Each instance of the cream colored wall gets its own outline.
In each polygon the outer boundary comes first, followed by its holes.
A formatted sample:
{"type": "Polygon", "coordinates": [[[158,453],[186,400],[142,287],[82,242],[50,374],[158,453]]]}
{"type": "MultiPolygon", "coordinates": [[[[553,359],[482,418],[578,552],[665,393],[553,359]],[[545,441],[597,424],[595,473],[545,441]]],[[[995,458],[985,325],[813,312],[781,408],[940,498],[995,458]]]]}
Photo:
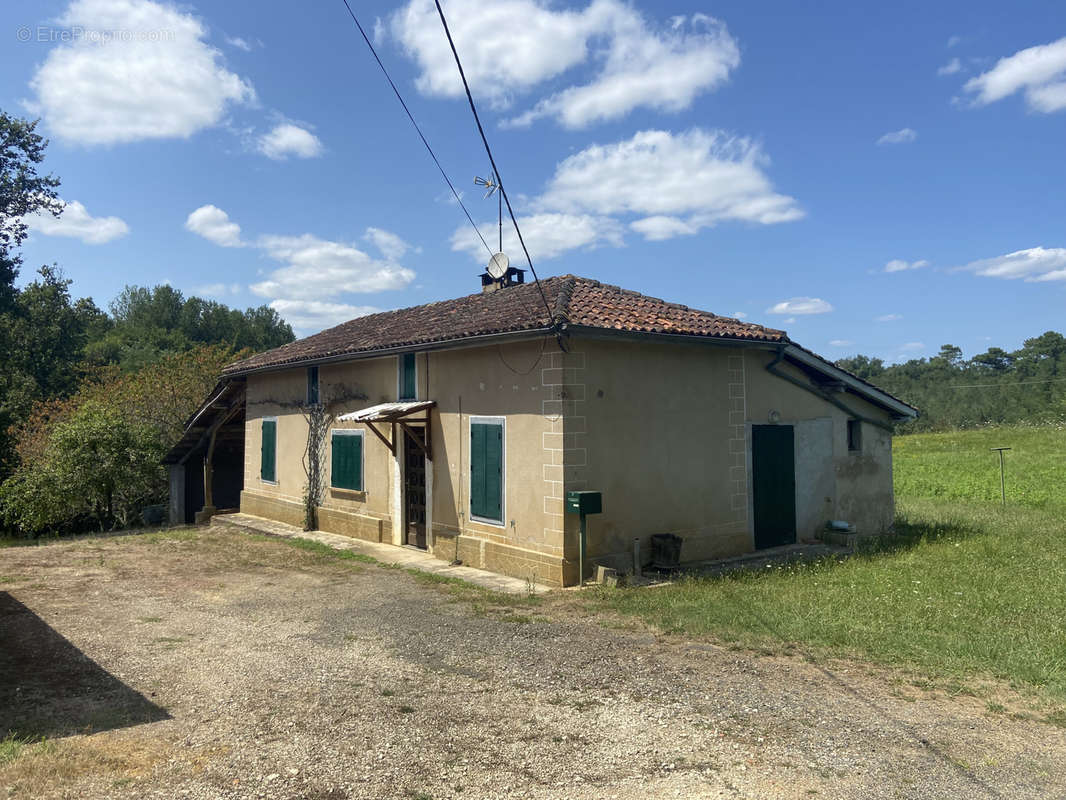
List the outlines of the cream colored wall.
{"type": "MultiPolygon", "coordinates": [[[[864,423],[862,453],[847,453],[845,413],[822,399],[765,371],[772,352],[742,347],[604,340],[575,340],[571,358],[582,363],[571,371],[573,401],[566,420],[566,439],[573,449],[565,474],[565,489],[601,490],[605,513],[590,517],[589,555],[599,561],[630,567],[634,539],[639,537],[646,560],[653,533],[674,533],[684,538],[683,560],[717,558],[754,550],[751,520],[750,425],[768,423],[771,410],[780,413],[780,423],[796,426],[797,534],[801,539],[815,535],[829,518],[845,518],[865,530],[881,530],[892,524],[891,438],[887,431],[864,423]]],[[[849,393],[840,397],[860,413],[887,420],[887,414],[849,393]]],[[[576,542],[578,517],[567,515],[568,538],[576,542]]]]}
{"type": "MultiPolygon", "coordinates": [[[[576,578],[578,517],[563,513],[565,490],[592,489],[603,492],[604,513],[590,518],[589,558],[629,566],[634,538],[640,538],[647,557],[652,533],[671,532],[685,537],[684,560],[721,557],[751,551],[750,430],[777,410],[781,423],[796,425],[798,536],[813,536],[828,518],[845,518],[865,530],[880,530],[892,524],[891,438],[886,431],[864,424],[862,453],[847,453],[846,414],[829,403],[766,372],[773,353],[752,348],[574,338],[565,354],[550,340],[417,354],[418,398],[437,401],[432,417],[431,523],[430,549],[441,557],[551,583],[572,583],[576,578]],[[505,496],[502,526],[469,519],[470,416],[505,416],[505,496]]],[[[306,422],[294,407],[306,392],[306,370],[302,368],[249,376],[244,509],[297,520],[305,482],[301,461],[307,434],[306,422]],[[274,486],[259,479],[261,419],[270,414],[278,417],[278,481],[274,486]]],[[[400,526],[392,527],[403,478],[391,452],[363,425],[336,425],[364,429],[364,493],[328,490],[319,523],[325,529],[393,543],[402,542],[400,526]]],[[[340,414],[397,398],[397,358],[389,356],[320,367],[320,392],[324,400],[348,397],[333,410],[340,414]]],[[[887,414],[851,394],[840,396],[859,412],[887,420],[887,414]]]]}
{"type": "Polygon", "coordinates": [[[301,369],[248,377],[246,391],[245,490],[276,499],[301,502],[306,481],[301,461],[307,437],[307,423],[291,404],[304,400],[306,392],[306,372],[301,369]],[[271,483],[261,480],[262,419],[272,416],[277,417],[276,482],[271,483]]]}
{"type": "MultiPolygon", "coordinates": [[[[749,351],[748,415],[752,424],[767,423],[771,411],[777,411],[783,424],[809,420],[826,420],[831,438],[831,461],[806,459],[797,441],[797,470],[821,470],[828,474],[817,485],[836,488],[832,493],[821,492],[813,496],[797,496],[797,527],[800,538],[816,536],[828,519],[840,519],[853,523],[862,532],[881,532],[891,527],[894,521],[894,498],[892,476],[891,433],[867,422],[862,424],[862,451],[854,453],[847,450],[847,422],[849,415],[826,401],[769,373],[764,367],[774,359],[772,353],[749,351]]],[[[865,417],[890,422],[890,414],[849,392],[836,395],[849,409],[865,417]]],[[[799,369],[782,364],[778,368],[802,380],[804,375],[799,369]]]]}
{"type": "MultiPolygon", "coordinates": [[[[650,535],[671,532],[686,538],[681,555],[686,560],[715,557],[752,549],[745,502],[738,502],[735,496],[744,491],[743,398],[731,397],[744,385],[731,348],[602,340],[579,340],[572,343],[575,356],[581,355],[585,364],[574,372],[574,395],[584,397],[574,415],[576,427],[568,433],[577,451],[566,470],[566,489],[601,490],[605,513],[589,517],[588,553],[590,557],[628,569],[632,563],[633,540],[639,537],[644,556],[650,555],[650,535]]],[[[568,514],[568,531],[577,539],[578,517],[568,514]]]]}
{"type": "MultiPolygon", "coordinates": [[[[557,454],[551,435],[562,428],[562,418],[551,402],[556,386],[544,383],[543,371],[552,364],[554,343],[538,341],[417,354],[417,399],[433,399],[437,404],[431,416],[433,460],[430,478],[431,522],[430,549],[451,560],[458,553],[464,562],[515,574],[534,574],[547,583],[562,582],[562,463],[556,480],[548,480],[557,454]],[[469,519],[469,449],[471,416],[501,416],[505,418],[504,521],[499,525],[469,519]]],[[[308,428],[297,410],[263,402],[265,398],[297,403],[306,392],[306,368],[248,376],[246,490],[267,498],[301,501],[305,479],[301,461],[308,428]],[[259,481],[261,419],[269,414],[278,416],[278,485],[259,481]]],[[[367,537],[366,519],[383,519],[382,540],[401,544],[401,530],[391,527],[402,484],[401,469],[383,443],[363,424],[337,423],[335,427],[364,429],[364,493],[328,489],[322,505],[327,512],[322,526],[343,526],[349,514],[360,517],[361,536],[367,537]]],[[[397,398],[397,358],[389,356],[320,367],[320,394],[323,399],[350,397],[330,409],[338,415],[397,398]]],[[[390,425],[376,426],[389,437],[390,425]]],[[[250,497],[249,508],[259,501],[250,497]]],[[[328,451],[325,469],[329,475],[328,451]]]]}

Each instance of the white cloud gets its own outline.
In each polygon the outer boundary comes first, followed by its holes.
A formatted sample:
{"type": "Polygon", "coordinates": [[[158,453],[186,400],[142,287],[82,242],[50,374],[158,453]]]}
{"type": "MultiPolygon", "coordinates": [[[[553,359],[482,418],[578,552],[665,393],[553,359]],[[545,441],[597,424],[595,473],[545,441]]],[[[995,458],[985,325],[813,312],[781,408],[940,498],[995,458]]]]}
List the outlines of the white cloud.
{"type": "MultiPolygon", "coordinates": [[[[589,84],[571,86],[552,95],[514,121],[524,125],[538,117],[555,116],[567,127],[580,127],[598,120],[618,118],[640,105],[673,112],[688,107],[696,95],[722,84],[740,61],[739,49],[723,24],[703,14],[672,18],[670,26],[655,28],[639,11],[621,0],[593,0],[584,9],[555,9],[537,0],[452,0],[449,4],[449,24],[473,91],[497,107],[510,106],[516,93],[523,93],[593,59],[599,71],[589,84]]],[[[432,1],[412,0],[389,18],[389,32],[419,65],[418,89],[426,95],[461,97],[464,91],[432,1]]]]}
{"type": "Polygon", "coordinates": [[[236,283],[231,284],[219,283],[213,283],[196,287],[193,290],[196,296],[205,297],[222,297],[239,294],[241,290],[241,285],[236,283]]]}
{"type": "Polygon", "coordinates": [[[585,85],[567,88],[540,101],[530,110],[509,121],[510,125],[526,125],[541,117],[553,116],[566,128],[582,128],[596,122],[616,119],[641,106],[667,112],[677,112],[689,107],[697,95],[712,90],[727,81],[731,71],[740,65],[739,48],[722,23],[704,14],[695,14],[691,18],[675,17],[671,29],[654,33],[636,11],[627,8],[619,11],[603,69],[593,81],[585,85]]]}
{"type": "Polygon", "coordinates": [[[895,313],[891,313],[887,314],[881,315],[875,318],[875,321],[880,322],[887,322],[896,321],[902,319],[902,315],[895,313]]]}
{"type": "Polygon", "coordinates": [[[883,271],[887,273],[892,273],[923,268],[929,265],[929,261],[923,259],[912,262],[908,262],[904,260],[894,259],[886,263],[883,271]]]}
{"type": "Polygon", "coordinates": [[[744,319],[748,316],[745,312],[737,311],[732,316],[737,319],[744,319]]]}
{"type": "Polygon", "coordinates": [[[973,261],[959,269],[973,272],[982,276],[1009,279],[1023,278],[1028,282],[1037,282],[1066,280],[1066,248],[1051,248],[1035,247],[995,257],[973,261]]]}
{"type": "Polygon", "coordinates": [[[185,138],[220,121],[231,104],[253,103],[256,95],[250,83],[222,66],[221,52],[206,43],[207,30],[199,19],[168,4],[146,0],[74,0],[55,23],[61,27],[81,30],[80,37],[51,49],[29,84],[37,96],[26,104],[33,113],[43,116],[52,132],[63,140],[92,145],[165,138],[185,138]]]}
{"type": "Polygon", "coordinates": [[[208,204],[196,209],[188,215],[184,227],[188,230],[220,246],[227,247],[242,247],[245,243],[240,239],[241,228],[236,222],[231,221],[227,213],[214,205],[208,204]]]}
{"type": "Polygon", "coordinates": [[[795,317],[790,317],[783,320],[781,324],[793,324],[797,321],[795,317]]]}
{"type": "Polygon", "coordinates": [[[780,315],[807,315],[827,313],[833,311],[832,305],[823,299],[808,297],[795,297],[787,300],[782,301],[767,309],[766,313],[780,315]]]}
{"type": "Polygon", "coordinates": [[[537,209],[602,215],[631,214],[642,216],[631,225],[648,238],[665,238],[671,235],[687,234],[724,220],[769,224],[797,220],[805,214],[792,197],[776,193],[762,169],[769,162],[757,144],[746,138],[731,137],[723,132],[695,129],[679,134],[654,130],[639,132],[630,139],[608,145],[593,145],[561,162],[543,195],[533,203],[537,209]]]}
{"type": "Polygon", "coordinates": [[[899,349],[903,351],[917,351],[924,350],[925,346],[923,342],[917,341],[909,342],[902,344],[899,349]]]}
{"type": "Polygon", "coordinates": [[[852,340],[835,339],[829,341],[829,345],[833,347],[840,348],[849,347],[855,344],[852,340]]]}
{"type": "Polygon", "coordinates": [[[951,35],[947,41],[946,45],[949,49],[959,44],[962,40],[961,36],[955,35],[951,35]]]}
{"type": "Polygon", "coordinates": [[[630,223],[630,228],[638,233],[642,234],[646,240],[653,241],[664,240],[684,235],[694,235],[700,230],[697,226],[677,217],[662,215],[657,215],[640,219],[630,223]]]}
{"type": "Polygon", "coordinates": [[[876,143],[878,145],[884,145],[910,143],[916,140],[917,132],[910,128],[904,128],[897,131],[886,133],[879,138],[876,143]]]}
{"type": "Polygon", "coordinates": [[[297,125],[285,122],[277,125],[269,132],[258,138],[257,147],[259,152],[274,160],[284,160],[291,156],[302,158],[312,158],[321,155],[324,149],[320,140],[312,133],[306,129],[297,125]]]}
{"type": "Polygon", "coordinates": [[[374,227],[367,227],[364,239],[371,242],[377,248],[384,258],[392,261],[399,260],[410,250],[420,251],[420,248],[414,248],[398,235],[386,230],[374,227]]]}
{"type": "Polygon", "coordinates": [[[960,59],[956,57],[952,59],[946,64],[937,70],[937,76],[945,76],[955,74],[962,70],[962,65],[960,59]]]}
{"type": "MultiPolygon", "coordinates": [[[[621,227],[615,220],[608,217],[583,214],[541,213],[519,217],[519,225],[533,262],[555,258],[571,250],[593,248],[604,245],[623,246],[621,227]]],[[[487,264],[489,256],[477,235],[466,225],[456,229],[451,238],[452,250],[467,252],[476,260],[487,264]]],[[[524,258],[521,247],[513,228],[505,226],[503,244],[503,250],[510,255],[514,266],[523,267],[524,258]]],[[[483,232],[493,231],[496,222],[487,222],[479,226],[483,232]]],[[[495,249],[494,236],[488,236],[489,247],[495,249]]]]}
{"type": "Polygon", "coordinates": [[[241,37],[232,37],[226,36],[225,41],[230,45],[246,52],[250,52],[252,49],[252,45],[246,40],[241,37]]]}
{"type": "Polygon", "coordinates": [[[25,222],[30,229],[44,235],[76,238],[87,244],[103,244],[125,236],[130,232],[126,222],[118,217],[92,217],[82,203],[75,201],[65,202],[63,212],[58,218],[46,213],[37,212],[26,217],[25,222]]]}
{"type": "Polygon", "coordinates": [[[250,288],[256,294],[281,299],[306,301],[331,297],[344,293],[359,293],[403,289],[414,280],[415,272],[393,262],[374,259],[351,244],[321,239],[310,234],[298,236],[262,236],[256,244],[272,259],[282,262],[286,265],[271,272],[264,281],[254,284],[250,288]]]}
{"type": "Polygon", "coordinates": [[[381,309],[371,306],[367,306],[311,300],[293,300],[277,299],[268,304],[301,335],[309,335],[326,328],[331,327],[361,316],[379,312],[381,309]]]}
{"type": "Polygon", "coordinates": [[[999,60],[992,69],[968,81],[964,86],[965,90],[975,95],[973,104],[981,106],[997,101],[1023,90],[1028,104],[1034,110],[1047,113],[1066,109],[1066,36],[1052,43],[1031,47],[999,60]]]}

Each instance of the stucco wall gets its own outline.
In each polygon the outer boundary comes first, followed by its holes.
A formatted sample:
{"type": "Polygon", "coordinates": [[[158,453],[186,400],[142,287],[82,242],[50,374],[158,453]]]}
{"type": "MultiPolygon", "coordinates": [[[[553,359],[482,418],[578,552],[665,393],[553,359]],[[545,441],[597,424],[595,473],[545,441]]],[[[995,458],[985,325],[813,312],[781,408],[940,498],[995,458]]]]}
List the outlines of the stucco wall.
{"type": "MultiPolygon", "coordinates": [[[[575,340],[570,358],[577,364],[569,373],[573,399],[567,411],[564,436],[574,451],[565,470],[565,489],[589,489],[603,492],[604,513],[590,517],[589,554],[593,560],[626,568],[632,565],[633,540],[639,537],[645,562],[650,555],[650,535],[670,532],[684,537],[682,556],[685,561],[738,555],[754,549],[751,498],[751,425],[778,421],[795,427],[797,537],[801,539],[815,536],[828,519],[843,518],[866,530],[883,530],[892,524],[891,436],[876,426],[863,424],[863,452],[848,453],[846,426],[848,415],[828,402],[765,371],[774,353],[753,348],[605,340],[575,340]]],[[[840,398],[861,414],[887,421],[887,414],[850,393],[840,398]]],[[[576,542],[578,518],[567,515],[568,538],[576,542]]]]}
{"type": "MultiPolygon", "coordinates": [[[[684,536],[683,560],[710,559],[752,551],[751,426],[775,421],[795,427],[797,537],[813,537],[830,518],[846,519],[864,530],[883,530],[893,523],[890,434],[872,425],[863,425],[863,450],[847,452],[847,414],[818,397],[765,371],[773,353],[744,347],[574,338],[565,354],[550,340],[417,354],[417,398],[435,400],[431,434],[433,458],[427,479],[430,510],[429,550],[440,557],[556,585],[576,581],[578,517],[564,513],[565,491],[591,488],[603,492],[604,513],[590,517],[589,560],[629,568],[634,538],[641,539],[645,562],[650,555],[650,535],[669,532],[684,536]],[[504,521],[496,525],[469,519],[470,416],[505,417],[504,521]]],[[[301,464],[308,426],[295,406],[306,393],[306,371],[302,368],[249,376],[244,511],[299,524],[305,478],[301,464]],[[274,485],[260,480],[260,430],[264,415],[278,418],[278,480],[274,485]]],[[[403,544],[400,505],[403,467],[365,425],[338,424],[364,430],[364,492],[327,489],[319,517],[322,529],[376,541],[403,544]]],[[[347,398],[332,408],[338,414],[397,399],[397,358],[389,356],[320,367],[321,398],[347,398]]],[[[888,415],[852,394],[840,395],[856,412],[886,420],[888,415]]],[[[801,379],[801,371],[781,366],[801,379]]]]}
{"type": "MultiPolygon", "coordinates": [[[[550,435],[562,426],[561,415],[544,405],[554,387],[543,383],[542,370],[552,364],[551,344],[539,340],[496,346],[417,354],[417,398],[435,400],[430,437],[434,456],[427,475],[430,528],[428,542],[430,551],[449,560],[458,557],[465,563],[550,584],[562,584],[568,566],[563,559],[562,478],[545,480],[555,454],[550,435]],[[505,417],[504,520],[499,526],[469,518],[469,449],[471,416],[505,417]]],[[[302,368],[248,376],[246,487],[241,506],[248,512],[291,521],[304,490],[305,478],[301,462],[308,428],[297,408],[283,406],[301,401],[306,391],[306,370],[302,368]],[[278,479],[275,485],[259,479],[262,417],[278,417],[278,479]]],[[[402,466],[376,436],[363,424],[339,423],[335,427],[364,429],[364,492],[327,489],[319,517],[322,529],[366,539],[402,544],[401,509],[402,466]]],[[[397,358],[389,356],[320,367],[320,394],[323,399],[350,398],[331,407],[337,415],[397,399],[397,358]]],[[[377,426],[388,438],[390,425],[377,426]]],[[[329,452],[324,471],[329,476],[329,452]]]]}
{"type": "MultiPolygon", "coordinates": [[[[828,519],[840,519],[853,523],[861,532],[881,532],[891,527],[894,520],[894,500],[892,474],[891,434],[880,427],[862,422],[862,450],[849,453],[847,443],[847,423],[849,415],[826,401],[769,373],[764,367],[773,361],[773,354],[750,349],[747,354],[748,412],[750,424],[763,424],[769,421],[771,411],[779,412],[781,425],[818,420],[817,427],[797,425],[796,442],[797,477],[797,531],[800,538],[816,536],[828,519]],[[831,439],[832,460],[828,462],[822,457],[815,458],[813,454],[829,452],[826,437],[831,439]],[[801,483],[810,490],[800,495],[801,483]]],[[[859,415],[889,423],[890,414],[849,392],[836,394],[839,400],[859,415]]],[[[782,364],[779,369],[800,379],[804,376],[799,369],[782,364]]]]}

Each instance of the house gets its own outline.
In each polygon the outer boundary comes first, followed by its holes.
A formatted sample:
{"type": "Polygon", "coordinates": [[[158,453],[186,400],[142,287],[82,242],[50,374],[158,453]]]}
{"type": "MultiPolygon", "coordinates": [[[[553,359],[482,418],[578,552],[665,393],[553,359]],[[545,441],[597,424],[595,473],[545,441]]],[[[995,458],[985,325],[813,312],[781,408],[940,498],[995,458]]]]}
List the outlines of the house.
{"type": "Polygon", "coordinates": [[[814,536],[831,520],[846,520],[862,531],[882,531],[893,525],[892,425],[917,414],[914,408],[795,343],[782,331],[717,315],[568,274],[527,284],[513,268],[499,282],[483,275],[481,294],[366,316],[227,366],[219,384],[172,453],[172,517],[183,518],[193,510],[176,505],[200,475],[228,488],[226,502],[234,508],[237,483],[241,512],[299,525],[307,519],[309,475],[320,486],[311,505],[318,529],[374,541],[424,548],[442,558],[556,586],[578,582],[579,517],[566,511],[565,498],[572,489],[601,491],[603,512],[588,518],[586,572],[596,563],[631,570],[636,539],[647,561],[651,534],[680,535],[683,561],[733,556],[814,536]],[[231,473],[239,438],[243,474],[223,477],[208,448],[224,454],[231,473]]]}

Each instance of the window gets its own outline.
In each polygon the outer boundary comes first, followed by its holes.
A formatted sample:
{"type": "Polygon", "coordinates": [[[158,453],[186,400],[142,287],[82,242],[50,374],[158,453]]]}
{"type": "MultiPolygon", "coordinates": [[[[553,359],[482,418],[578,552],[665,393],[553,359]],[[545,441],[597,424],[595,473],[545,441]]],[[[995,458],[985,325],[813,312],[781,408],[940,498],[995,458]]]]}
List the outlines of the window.
{"type": "Polygon", "coordinates": [[[319,368],[316,366],[307,367],[307,405],[311,406],[319,404],[319,368]]]}
{"type": "Polygon", "coordinates": [[[416,399],[417,388],[416,375],[416,353],[406,353],[399,356],[398,393],[398,400],[412,400],[416,399]]]}
{"type": "Polygon", "coordinates": [[[499,524],[503,523],[504,461],[504,419],[499,417],[472,417],[470,425],[471,436],[470,467],[470,513],[472,518],[499,524]]]}
{"type": "Polygon", "coordinates": [[[261,442],[261,479],[271,483],[276,482],[277,421],[275,417],[262,419],[261,442]]]}
{"type": "Polygon", "coordinates": [[[862,448],[862,434],[861,421],[857,419],[849,419],[847,422],[847,442],[849,452],[859,452],[862,448]]]}
{"type": "Polygon", "coordinates": [[[363,491],[363,430],[334,430],[332,434],[331,449],[331,487],[357,491],[363,491]]]}

